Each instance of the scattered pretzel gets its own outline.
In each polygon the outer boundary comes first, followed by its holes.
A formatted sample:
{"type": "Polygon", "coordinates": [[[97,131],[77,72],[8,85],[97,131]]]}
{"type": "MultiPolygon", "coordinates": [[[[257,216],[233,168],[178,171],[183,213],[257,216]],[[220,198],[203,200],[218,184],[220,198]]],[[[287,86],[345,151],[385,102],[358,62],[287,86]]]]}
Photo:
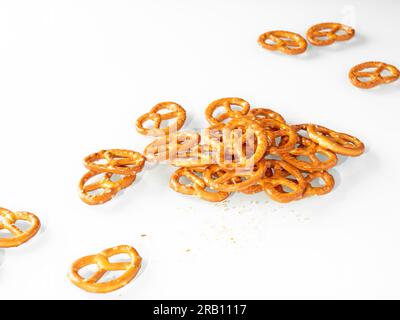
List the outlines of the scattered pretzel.
{"type": "Polygon", "coordinates": [[[309,28],[307,32],[307,38],[309,42],[316,46],[324,46],[329,45],[337,41],[345,41],[350,39],[355,35],[355,30],[351,27],[338,23],[320,23],[309,28]],[[338,34],[338,32],[342,32],[344,34],[338,34]]]}
{"type": "Polygon", "coordinates": [[[337,153],[348,156],[357,156],[361,155],[364,151],[365,147],[363,143],[357,138],[344,133],[340,133],[318,125],[309,124],[307,127],[307,131],[310,139],[319,144],[320,146],[337,153]]]}
{"type": "Polygon", "coordinates": [[[287,31],[277,30],[279,31],[270,31],[260,35],[258,39],[258,43],[264,48],[273,51],[278,50],[286,54],[293,55],[300,54],[304,52],[307,47],[307,43],[305,39],[299,34],[287,31]]]}
{"type": "Polygon", "coordinates": [[[356,86],[363,89],[369,89],[382,84],[387,84],[392,82],[398,79],[400,75],[400,71],[394,66],[383,62],[370,61],[355,66],[351,69],[349,73],[349,77],[352,83],[356,86]],[[390,75],[384,77],[381,73],[385,70],[390,72],[390,75]],[[361,81],[360,78],[367,78],[369,81],[361,81]],[[375,69],[372,71],[366,71],[366,69],[375,69]]]}
{"type": "Polygon", "coordinates": [[[4,229],[8,231],[13,235],[10,237],[4,238],[0,237],[0,248],[17,247],[26,242],[36,235],[39,230],[41,225],[39,219],[34,214],[27,212],[12,212],[9,210],[4,208],[0,208],[0,217],[2,218],[2,222],[0,219],[0,230],[4,229]],[[16,226],[16,221],[21,220],[28,222],[31,226],[25,231],[23,231],[16,226]]]}
{"type": "Polygon", "coordinates": [[[136,122],[136,127],[138,132],[144,135],[153,136],[164,136],[177,131],[181,129],[186,119],[186,112],[181,106],[176,103],[172,102],[161,102],[152,108],[149,113],[147,113],[138,118],[136,122]],[[170,120],[172,119],[176,119],[174,123],[164,128],[161,128],[162,121],[170,120]],[[154,123],[152,128],[145,128],[144,123],[148,121],[153,121],[154,123]],[[164,110],[171,111],[168,113],[159,113],[164,110]]]}
{"type": "Polygon", "coordinates": [[[104,173],[100,173],[92,171],[88,171],[81,179],[79,185],[79,193],[81,200],[90,205],[95,205],[102,204],[110,200],[121,190],[127,187],[133,183],[136,178],[136,175],[128,175],[122,176],[119,180],[115,181],[111,180],[111,179],[114,174],[110,172],[104,173]],[[103,175],[102,179],[92,183],[88,184],[87,183],[90,179],[97,175],[103,175]],[[101,190],[98,194],[93,194],[90,192],[95,192],[101,190]]]}
{"type": "Polygon", "coordinates": [[[116,174],[133,175],[142,170],[145,162],[145,158],[140,153],[133,151],[129,150],[117,149],[113,149],[109,150],[102,150],[96,153],[91,154],[84,159],[84,164],[87,169],[91,171],[102,173],[103,172],[108,172],[116,174]],[[106,160],[105,164],[98,162],[101,160],[106,160]]]}
{"type": "Polygon", "coordinates": [[[132,280],[133,280],[140,269],[142,259],[133,247],[125,245],[119,246],[107,249],[95,255],[86,256],[79,259],[72,264],[69,275],[68,275],[72,283],[80,288],[89,292],[98,293],[107,293],[118,289],[125,286],[132,280]],[[79,270],[89,265],[97,265],[98,269],[93,275],[86,279],[79,274],[79,270]],[[115,279],[105,282],[98,282],[104,276],[106,272],[111,272],[113,271],[125,271],[122,275],[115,279]],[[117,262],[113,263],[109,261],[109,258],[118,254],[128,254],[131,260],[130,262],[117,262]]]}

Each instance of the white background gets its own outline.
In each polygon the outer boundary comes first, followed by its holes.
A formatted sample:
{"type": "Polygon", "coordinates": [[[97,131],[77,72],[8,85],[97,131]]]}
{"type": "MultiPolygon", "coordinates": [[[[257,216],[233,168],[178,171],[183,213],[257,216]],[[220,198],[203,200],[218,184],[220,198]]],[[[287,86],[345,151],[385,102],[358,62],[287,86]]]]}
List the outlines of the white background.
{"type": "Polygon", "coordinates": [[[14,1],[0,1],[0,134],[1,158],[0,205],[13,210],[26,210],[36,213],[44,224],[40,234],[27,244],[15,249],[0,249],[0,298],[146,299],[151,298],[306,298],[400,298],[399,215],[399,150],[400,81],[371,90],[362,90],[352,86],[347,77],[349,68],[364,61],[380,60],[400,66],[400,50],[398,40],[400,2],[396,1],[160,1],[14,1]],[[214,99],[230,96],[243,97],[254,106],[272,108],[283,114],[290,123],[312,122],[355,135],[365,142],[367,150],[363,157],[347,159],[333,170],[337,185],[331,194],[288,204],[273,203],[262,193],[252,196],[234,194],[226,205],[218,205],[176,193],[167,186],[173,168],[162,165],[144,170],[135,184],[112,201],[101,206],[87,206],[77,196],[77,183],[86,170],[81,163],[84,156],[104,148],[126,148],[140,151],[152,140],[135,132],[134,120],[158,102],[171,100],[180,103],[188,112],[187,128],[205,127],[204,108],[214,99]],[[133,244],[144,258],[142,273],[122,290],[106,295],[89,294],[72,285],[66,276],[69,266],[75,259],[120,244],[133,244]],[[328,47],[310,47],[304,55],[288,56],[263,50],[257,43],[258,35],[268,30],[283,29],[304,34],[312,24],[329,21],[348,22],[358,31],[353,40],[328,47]]]}

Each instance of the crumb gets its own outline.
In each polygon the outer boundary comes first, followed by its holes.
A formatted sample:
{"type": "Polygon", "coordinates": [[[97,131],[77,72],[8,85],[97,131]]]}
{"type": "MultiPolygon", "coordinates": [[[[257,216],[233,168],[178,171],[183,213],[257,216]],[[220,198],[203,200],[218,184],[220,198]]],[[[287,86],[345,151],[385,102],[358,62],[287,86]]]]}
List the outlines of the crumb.
{"type": "Polygon", "coordinates": [[[139,236],[143,237],[147,237],[147,235],[146,234],[142,234],[139,236]]]}
{"type": "Polygon", "coordinates": [[[190,249],[186,249],[185,252],[190,252],[192,250],[190,249]]]}

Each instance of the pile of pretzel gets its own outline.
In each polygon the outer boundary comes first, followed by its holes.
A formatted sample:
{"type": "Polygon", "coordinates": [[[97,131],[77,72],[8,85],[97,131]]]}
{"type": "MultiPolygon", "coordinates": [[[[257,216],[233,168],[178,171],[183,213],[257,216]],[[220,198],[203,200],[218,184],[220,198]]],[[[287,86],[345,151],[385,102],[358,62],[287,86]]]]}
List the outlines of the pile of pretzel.
{"type": "Polygon", "coordinates": [[[124,150],[104,150],[86,157],[83,163],[90,171],[83,176],[80,183],[80,195],[82,200],[89,204],[100,204],[109,200],[120,190],[130,185],[143,167],[145,161],[154,162],[166,161],[173,166],[179,167],[172,175],[169,184],[172,189],[183,194],[197,196],[205,200],[215,202],[222,201],[235,191],[251,194],[263,191],[275,201],[288,202],[315,195],[324,195],[334,188],[334,179],[328,170],[337,164],[337,154],[349,156],[360,156],[364,151],[364,144],[358,139],[350,135],[312,124],[289,125],[281,115],[273,110],[262,108],[251,108],[248,102],[240,98],[224,98],[212,102],[206,109],[205,114],[210,126],[201,133],[187,130],[181,131],[186,119],[186,111],[175,102],[161,102],[137,120],[136,125],[139,133],[157,138],[144,149],[144,156],[134,151],[124,150]],[[104,174],[102,180],[87,185],[89,178],[99,174],[104,174]],[[317,179],[323,180],[322,186],[314,186],[313,181],[317,179]],[[112,181],[111,176],[115,174],[122,175],[119,179],[112,181]],[[90,194],[95,189],[103,189],[97,194],[90,194]],[[147,122],[151,122],[150,128],[145,126],[147,122]],[[166,121],[173,122],[165,126],[166,121]],[[184,177],[189,182],[182,182],[184,177]]]}

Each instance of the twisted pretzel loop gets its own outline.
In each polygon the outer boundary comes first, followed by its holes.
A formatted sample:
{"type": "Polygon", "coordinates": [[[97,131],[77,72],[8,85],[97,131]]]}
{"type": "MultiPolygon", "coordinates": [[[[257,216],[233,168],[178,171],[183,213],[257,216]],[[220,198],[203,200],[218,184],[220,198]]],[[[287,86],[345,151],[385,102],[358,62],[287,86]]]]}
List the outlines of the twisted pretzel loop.
{"type": "Polygon", "coordinates": [[[138,132],[144,135],[155,136],[162,136],[167,135],[176,131],[182,128],[186,119],[186,111],[179,104],[172,102],[161,102],[152,108],[149,113],[147,113],[139,117],[136,122],[136,128],[138,132]],[[161,128],[162,121],[167,120],[173,119],[176,118],[176,121],[172,124],[164,128],[161,128]],[[154,123],[152,128],[145,128],[144,123],[150,120],[154,122],[154,123]],[[163,110],[169,110],[169,113],[158,113],[163,110]]]}
{"type": "Polygon", "coordinates": [[[4,238],[0,238],[0,248],[5,248],[16,247],[26,242],[36,235],[39,230],[41,225],[38,217],[31,213],[27,212],[13,212],[9,210],[4,208],[0,208],[0,217],[3,219],[0,222],[0,230],[4,229],[8,231],[12,234],[12,237],[4,238]],[[27,221],[31,226],[25,231],[20,230],[16,225],[16,222],[19,220],[27,221]]]}
{"type": "Polygon", "coordinates": [[[287,31],[279,30],[274,31],[270,31],[260,35],[258,39],[258,43],[264,48],[273,51],[278,50],[284,53],[291,55],[301,54],[305,51],[307,47],[307,43],[305,39],[300,35],[296,33],[287,31]],[[267,43],[268,40],[274,43],[267,43]]]}
{"type": "Polygon", "coordinates": [[[95,255],[86,256],[79,259],[72,264],[69,274],[70,281],[80,288],[89,292],[98,293],[107,293],[118,289],[126,285],[135,277],[141,266],[142,259],[134,247],[124,245],[119,246],[107,249],[95,255]],[[93,265],[93,264],[97,265],[98,269],[95,273],[85,280],[79,273],[79,270],[89,265],[93,265]],[[104,275],[108,271],[125,271],[122,275],[115,279],[105,282],[98,282],[104,275]],[[130,262],[124,262],[110,263],[109,258],[118,254],[128,254],[131,260],[130,262]]]}
{"type": "Polygon", "coordinates": [[[330,22],[328,23],[323,23],[317,24],[309,28],[307,32],[307,38],[313,45],[320,46],[324,46],[329,45],[337,41],[345,41],[350,39],[355,35],[355,31],[352,27],[344,25],[339,23],[334,23],[330,22]],[[343,34],[338,34],[339,30],[345,33],[343,34]]]}
{"type": "Polygon", "coordinates": [[[142,170],[145,162],[144,156],[137,152],[129,150],[119,149],[111,149],[109,150],[102,150],[96,153],[91,154],[84,159],[84,164],[87,169],[91,171],[102,173],[103,172],[110,172],[116,174],[133,175],[142,170]],[[106,163],[99,163],[100,160],[106,160],[106,163]]]}
{"type": "Polygon", "coordinates": [[[381,62],[374,61],[370,61],[354,66],[349,72],[349,77],[352,83],[356,86],[363,89],[369,89],[381,84],[387,84],[397,80],[400,76],[400,72],[395,66],[381,62]],[[390,72],[392,74],[388,76],[383,76],[381,72],[386,71],[385,70],[390,72]],[[361,81],[360,78],[368,78],[370,81],[361,81]],[[373,71],[365,71],[366,69],[370,69],[373,68],[373,71]]]}
{"type": "Polygon", "coordinates": [[[304,193],[304,197],[314,196],[315,195],[323,195],[328,193],[334,188],[335,182],[333,176],[326,171],[321,171],[317,172],[313,172],[309,173],[308,174],[305,178],[305,180],[307,184],[307,186],[304,193]],[[315,187],[311,184],[313,180],[319,178],[323,180],[325,185],[321,186],[315,187]]]}

